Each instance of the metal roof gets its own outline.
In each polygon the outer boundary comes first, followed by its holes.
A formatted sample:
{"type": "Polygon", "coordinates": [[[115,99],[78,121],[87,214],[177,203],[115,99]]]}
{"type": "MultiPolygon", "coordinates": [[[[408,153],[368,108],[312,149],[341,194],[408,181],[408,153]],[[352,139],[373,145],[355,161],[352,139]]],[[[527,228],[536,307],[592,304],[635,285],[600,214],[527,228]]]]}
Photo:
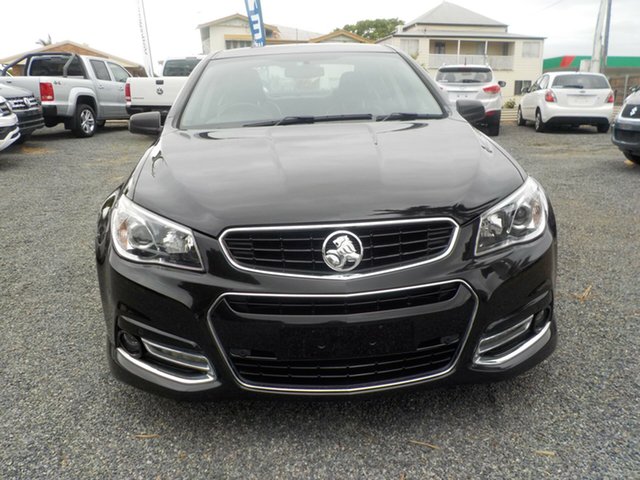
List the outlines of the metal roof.
{"type": "Polygon", "coordinates": [[[477,13],[455,4],[444,1],[441,4],[430,10],[419,17],[406,24],[405,27],[411,26],[417,24],[448,25],[460,25],[471,26],[475,25],[482,26],[494,26],[507,27],[507,25],[500,22],[477,13]]]}
{"type": "Polygon", "coordinates": [[[546,37],[524,35],[505,32],[475,31],[471,31],[467,30],[463,31],[458,31],[430,30],[428,31],[414,31],[397,33],[385,38],[395,37],[404,38],[416,38],[421,37],[436,38],[440,37],[453,38],[486,38],[509,39],[531,39],[542,40],[546,37]]]}

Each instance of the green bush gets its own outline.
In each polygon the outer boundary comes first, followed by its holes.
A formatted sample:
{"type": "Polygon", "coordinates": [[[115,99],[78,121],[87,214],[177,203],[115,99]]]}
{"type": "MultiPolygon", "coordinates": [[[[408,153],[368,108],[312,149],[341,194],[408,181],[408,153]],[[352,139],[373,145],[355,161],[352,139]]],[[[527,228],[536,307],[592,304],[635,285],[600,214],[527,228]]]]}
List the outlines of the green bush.
{"type": "Polygon", "coordinates": [[[516,104],[515,100],[513,99],[509,99],[503,103],[503,108],[509,109],[511,109],[515,108],[516,104]]]}

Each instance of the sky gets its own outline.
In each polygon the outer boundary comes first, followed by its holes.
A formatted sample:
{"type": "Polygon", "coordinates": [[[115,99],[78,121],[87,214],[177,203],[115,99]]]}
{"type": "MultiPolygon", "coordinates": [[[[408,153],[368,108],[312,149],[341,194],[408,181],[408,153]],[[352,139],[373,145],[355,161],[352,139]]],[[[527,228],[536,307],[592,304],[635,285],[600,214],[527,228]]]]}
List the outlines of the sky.
{"type": "MultiPolygon", "coordinates": [[[[137,6],[138,0],[23,0],[19,1],[2,1],[2,18],[29,20],[4,22],[0,28],[0,58],[37,48],[36,41],[50,34],[53,41],[72,40],[129,60],[143,64],[143,52],[138,25],[137,6]]],[[[509,25],[509,32],[545,37],[544,58],[566,55],[590,55],[600,0],[449,0],[457,4],[509,25]]],[[[295,27],[324,34],[342,26],[364,19],[397,17],[406,22],[419,16],[439,4],[441,0],[401,0],[397,1],[365,0],[261,0],[265,23],[295,27]]],[[[243,0],[145,0],[152,54],[156,62],[162,58],[197,54],[201,53],[199,33],[195,26],[227,15],[246,12],[243,0]]],[[[609,55],[640,56],[640,0],[613,0],[609,55]]]]}

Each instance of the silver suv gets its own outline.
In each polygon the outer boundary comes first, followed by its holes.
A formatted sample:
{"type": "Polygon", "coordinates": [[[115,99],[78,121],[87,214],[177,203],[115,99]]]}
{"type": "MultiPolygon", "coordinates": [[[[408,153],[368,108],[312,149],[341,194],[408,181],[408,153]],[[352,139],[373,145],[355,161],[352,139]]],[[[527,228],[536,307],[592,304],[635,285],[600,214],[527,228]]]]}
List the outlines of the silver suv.
{"type": "Polygon", "coordinates": [[[453,104],[460,99],[471,99],[481,101],[485,108],[485,118],[479,124],[487,127],[487,132],[490,137],[499,135],[502,101],[501,88],[507,84],[503,81],[495,81],[491,67],[480,65],[447,65],[439,68],[436,74],[435,80],[443,90],[447,93],[449,101],[453,104]]]}

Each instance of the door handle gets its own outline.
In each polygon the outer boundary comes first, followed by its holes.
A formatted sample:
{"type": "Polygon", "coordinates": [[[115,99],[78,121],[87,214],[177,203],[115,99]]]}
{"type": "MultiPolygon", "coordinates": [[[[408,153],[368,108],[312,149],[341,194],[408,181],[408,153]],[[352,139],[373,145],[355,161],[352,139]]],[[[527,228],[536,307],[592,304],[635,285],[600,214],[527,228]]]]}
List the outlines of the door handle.
{"type": "Polygon", "coordinates": [[[104,89],[104,86],[102,84],[98,84],[98,88],[100,89],[104,89]]]}

